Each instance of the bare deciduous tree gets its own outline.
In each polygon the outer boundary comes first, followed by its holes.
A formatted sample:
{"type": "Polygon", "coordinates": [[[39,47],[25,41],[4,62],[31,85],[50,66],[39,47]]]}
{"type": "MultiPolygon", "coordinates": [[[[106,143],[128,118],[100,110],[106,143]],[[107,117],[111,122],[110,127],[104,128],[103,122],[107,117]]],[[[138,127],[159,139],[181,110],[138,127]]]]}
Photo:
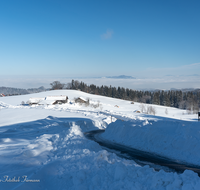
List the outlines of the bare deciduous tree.
{"type": "Polygon", "coordinates": [[[165,110],[165,114],[168,115],[168,109],[166,108],[165,110]]]}
{"type": "Polygon", "coordinates": [[[71,89],[72,88],[72,84],[71,83],[67,83],[66,85],[66,89],[71,89]]]}
{"type": "Polygon", "coordinates": [[[155,115],[156,114],[156,110],[155,107],[151,106],[148,106],[147,109],[147,114],[150,114],[155,115]]]}
{"type": "Polygon", "coordinates": [[[65,85],[66,84],[60,83],[60,81],[55,81],[49,84],[53,87],[50,88],[53,90],[59,89],[63,89],[65,85]]]}
{"type": "Polygon", "coordinates": [[[141,106],[139,106],[142,113],[146,112],[146,108],[142,102],[140,105],[141,106]]]}

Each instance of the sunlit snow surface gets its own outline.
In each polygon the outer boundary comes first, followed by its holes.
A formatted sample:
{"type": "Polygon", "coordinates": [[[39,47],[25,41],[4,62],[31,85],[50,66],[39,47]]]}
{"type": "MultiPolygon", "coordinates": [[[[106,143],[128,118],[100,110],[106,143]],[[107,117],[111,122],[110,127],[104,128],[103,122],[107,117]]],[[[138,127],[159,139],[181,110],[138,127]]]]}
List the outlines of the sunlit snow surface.
{"type": "Polygon", "coordinates": [[[125,144],[144,150],[153,151],[171,157],[199,164],[200,156],[200,140],[199,136],[200,130],[200,125],[197,121],[197,115],[189,115],[183,110],[172,108],[168,108],[168,114],[166,114],[166,107],[156,106],[156,116],[148,115],[135,112],[141,108],[139,103],[132,104],[128,101],[87,94],[79,91],[67,90],[52,91],[35,94],[0,98],[0,189],[36,189],[40,190],[51,189],[78,189],[132,189],[137,190],[152,189],[181,190],[200,189],[200,179],[197,174],[191,171],[186,171],[180,175],[176,173],[167,173],[163,171],[157,172],[147,166],[143,167],[137,165],[134,161],[130,161],[120,158],[115,155],[104,150],[96,143],[85,138],[83,132],[98,129],[102,129],[107,128],[104,137],[125,144]],[[47,106],[20,106],[22,101],[27,101],[31,97],[35,98],[48,96],[49,95],[67,95],[69,98],[69,103],[61,105],[47,106]],[[89,98],[92,104],[97,104],[99,100],[100,106],[95,108],[74,103],[73,99],[80,96],[86,99],[89,98]]]}

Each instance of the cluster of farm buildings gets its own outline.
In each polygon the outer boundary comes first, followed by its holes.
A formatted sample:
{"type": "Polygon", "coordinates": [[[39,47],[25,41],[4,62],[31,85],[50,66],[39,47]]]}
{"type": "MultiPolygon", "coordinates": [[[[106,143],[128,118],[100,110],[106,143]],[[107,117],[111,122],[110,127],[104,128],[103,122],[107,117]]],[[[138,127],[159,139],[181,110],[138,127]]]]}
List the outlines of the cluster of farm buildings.
{"type": "MultiPolygon", "coordinates": [[[[29,102],[29,105],[51,105],[60,104],[67,103],[68,101],[68,96],[62,95],[58,96],[48,96],[44,98],[30,98],[28,102],[29,102]]],[[[79,98],[76,98],[75,102],[80,103],[84,103],[87,101],[83,98],[81,97],[77,97],[79,98]]]]}
{"type": "Polygon", "coordinates": [[[44,98],[30,98],[29,101],[29,105],[51,105],[58,104],[67,103],[68,99],[68,97],[66,96],[60,95],[62,96],[48,96],[44,98]]]}

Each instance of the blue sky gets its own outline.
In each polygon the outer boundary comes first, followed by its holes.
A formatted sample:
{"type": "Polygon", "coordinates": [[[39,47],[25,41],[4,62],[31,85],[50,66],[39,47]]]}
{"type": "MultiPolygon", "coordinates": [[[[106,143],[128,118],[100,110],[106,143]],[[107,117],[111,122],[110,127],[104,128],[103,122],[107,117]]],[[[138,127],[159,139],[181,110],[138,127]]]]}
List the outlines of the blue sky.
{"type": "Polygon", "coordinates": [[[64,0],[8,0],[6,1],[0,1],[0,60],[1,66],[0,75],[20,75],[53,75],[71,77],[86,77],[126,75],[139,77],[152,76],[199,74],[200,68],[200,0],[136,0],[64,0]]]}

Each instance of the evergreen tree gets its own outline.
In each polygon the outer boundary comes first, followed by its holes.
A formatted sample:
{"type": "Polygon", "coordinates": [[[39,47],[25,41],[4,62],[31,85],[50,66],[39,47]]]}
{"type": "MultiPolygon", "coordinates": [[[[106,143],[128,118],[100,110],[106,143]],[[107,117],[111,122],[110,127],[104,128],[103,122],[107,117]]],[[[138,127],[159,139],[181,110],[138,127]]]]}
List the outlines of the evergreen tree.
{"type": "Polygon", "coordinates": [[[170,92],[164,92],[164,100],[163,105],[166,106],[171,106],[170,99],[170,92]]]}
{"type": "Polygon", "coordinates": [[[160,95],[159,97],[160,93],[159,94],[160,91],[157,92],[154,92],[153,97],[153,104],[160,105],[160,95]]]}

